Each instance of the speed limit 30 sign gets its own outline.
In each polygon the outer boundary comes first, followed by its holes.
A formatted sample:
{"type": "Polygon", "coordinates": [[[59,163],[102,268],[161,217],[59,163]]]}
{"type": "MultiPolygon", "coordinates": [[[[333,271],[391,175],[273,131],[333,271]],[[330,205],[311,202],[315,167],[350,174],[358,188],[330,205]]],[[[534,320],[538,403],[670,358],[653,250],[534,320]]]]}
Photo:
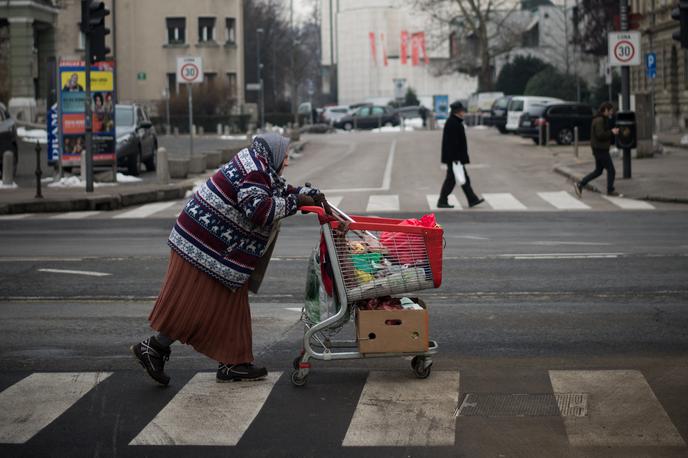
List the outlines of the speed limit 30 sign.
{"type": "Polygon", "coordinates": [[[626,32],[611,32],[608,36],[608,48],[609,64],[612,66],[636,66],[641,65],[640,38],[640,32],[636,31],[628,31],[626,32]]]}
{"type": "Polygon", "coordinates": [[[194,83],[199,83],[203,82],[203,76],[202,57],[179,57],[177,60],[177,82],[187,84],[194,83]]]}

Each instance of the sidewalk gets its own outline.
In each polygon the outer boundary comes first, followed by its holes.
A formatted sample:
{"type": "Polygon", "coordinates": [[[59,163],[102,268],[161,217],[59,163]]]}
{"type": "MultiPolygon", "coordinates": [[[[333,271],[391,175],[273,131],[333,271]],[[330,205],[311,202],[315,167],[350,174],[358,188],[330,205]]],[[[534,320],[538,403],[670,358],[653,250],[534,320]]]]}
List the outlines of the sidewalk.
{"type": "MultiPolygon", "coordinates": [[[[632,159],[631,167],[632,179],[623,179],[623,164],[621,154],[613,158],[616,171],[615,189],[626,197],[644,200],[681,203],[688,203],[688,149],[682,148],[665,148],[665,153],[651,158],[637,159],[632,159]]],[[[553,147],[552,150],[558,152],[557,156],[562,160],[554,167],[554,171],[573,180],[580,180],[594,169],[594,160],[589,145],[581,145],[579,149],[579,160],[574,159],[573,147],[553,147]]],[[[589,183],[588,188],[596,192],[606,192],[606,173],[589,183]]]]}

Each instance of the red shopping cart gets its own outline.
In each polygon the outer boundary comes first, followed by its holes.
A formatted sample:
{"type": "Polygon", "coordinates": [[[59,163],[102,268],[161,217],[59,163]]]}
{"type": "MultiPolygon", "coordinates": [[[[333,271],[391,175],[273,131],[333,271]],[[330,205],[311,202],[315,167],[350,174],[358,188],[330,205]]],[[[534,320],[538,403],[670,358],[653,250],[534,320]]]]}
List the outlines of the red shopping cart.
{"type": "Polygon", "coordinates": [[[405,303],[402,309],[388,308],[383,304],[381,309],[365,310],[373,303],[377,304],[378,299],[441,286],[442,276],[443,231],[441,227],[426,227],[407,224],[404,220],[378,217],[350,216],[330,204],[324,204],[328,211],[320,207],[302,207],[302,212],[317,214],[321,229],[321,242],[314,258],[325,280],[321,286],[331,298],[329,313],[314,313],[305,306],[302,315],[304,326],[303,349],[293,362],[292,383],[297,386],[305,386],[311,367],[310,359],[326,361],[378,357],[413,356],[411,365],[416,376],[423,379],[430,375],[433,355],[438,351],[438,343],[428,338],[428,311],[424,302],[416,298],[395,299],[405,303]],[[335,336],[353,316],[355,340],[333,340],[335,336]]]}

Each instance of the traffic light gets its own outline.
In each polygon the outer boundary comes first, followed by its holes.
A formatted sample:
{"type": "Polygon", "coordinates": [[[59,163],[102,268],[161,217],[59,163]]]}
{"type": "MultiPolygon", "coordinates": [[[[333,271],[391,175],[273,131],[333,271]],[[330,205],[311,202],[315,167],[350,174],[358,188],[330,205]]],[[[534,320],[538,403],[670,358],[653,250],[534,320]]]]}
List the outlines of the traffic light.
{"type": "Polygon", "coordinates": [[[672,36],[674,40],[679,41],[682,48],[688,49],[688,0],[679,0],[677,7],[673,9],[671,15],[673,19],[679,21],[680,25],[680,31],[674,32],[672,36]]]}
{"type": "Polygon", "coordinates": [[[82,16],[80,30],[86,35],[86,39],[90,41],[90,47],[91,61],[95,62],[105,60],[106,56],[110,53],[110,49],[105,45],[105,37],[110,33],[109,29],[105,27],[105,17],[110,14],[103,1],[93,0],[81,0],[82,16]]]}

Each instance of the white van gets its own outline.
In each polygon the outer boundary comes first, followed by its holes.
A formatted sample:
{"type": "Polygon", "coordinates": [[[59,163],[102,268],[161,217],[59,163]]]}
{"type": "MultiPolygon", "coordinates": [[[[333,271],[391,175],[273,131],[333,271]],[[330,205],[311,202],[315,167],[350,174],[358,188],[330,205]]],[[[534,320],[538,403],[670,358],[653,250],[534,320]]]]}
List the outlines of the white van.
{"type": "Polygon", "coordinates": [[[519,126],[519,122],[521,115],[525,112],[529,111],[529,108],[536,106],[546,106],[555,103],[564,102],[561,99],[548,97],[526,96],[514,96],[509,103],[507,109],[507,117],[506,130],[513,132],[517,130],[519,126]]]}

